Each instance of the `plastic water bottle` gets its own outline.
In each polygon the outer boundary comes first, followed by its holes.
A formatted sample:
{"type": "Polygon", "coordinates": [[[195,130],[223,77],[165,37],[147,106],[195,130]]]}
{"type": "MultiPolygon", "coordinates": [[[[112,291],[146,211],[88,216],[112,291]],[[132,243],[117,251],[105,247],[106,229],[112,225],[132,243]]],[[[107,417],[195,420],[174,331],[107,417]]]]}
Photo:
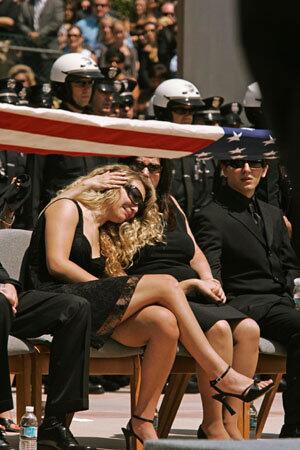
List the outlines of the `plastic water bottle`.
{"type": "Polygon", "coordinates": [[[249,415],[250,425],[250,439],[256,439],[257,420],[257,411],[255,407],[253,402],[251,402],[250,407],[249,415]]]}
{"type": "Polygon", "coordinates": [[[300,311],[300,278],[296,278],[295,280],[294,278],[294,287],[293,296],[295,304],[295,309],[299,311],[300,311]]]}
{"type": "Polygon", "coordinates": [[[26,406],[26,412],[22,417],[20,423],[20,427],[19,450],[37,450],[37,435],[38,423],[37,419],[35,415],[33,406],[26,406]]]}
{"type": "Polygon", "coordinates": [[[153,422],[153,426],[156,431],[158,430],[159,420],[159,416],[157,408],[155,411],[153,422]]]}

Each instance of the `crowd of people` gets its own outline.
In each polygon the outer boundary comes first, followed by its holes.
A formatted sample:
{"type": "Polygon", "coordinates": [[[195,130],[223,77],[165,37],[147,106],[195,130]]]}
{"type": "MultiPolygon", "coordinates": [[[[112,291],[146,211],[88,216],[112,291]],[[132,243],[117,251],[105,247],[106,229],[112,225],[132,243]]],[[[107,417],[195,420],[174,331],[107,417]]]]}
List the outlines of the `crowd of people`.
{"type": "MultiPolygon", "coordinates": [[[[0,266],[0,375],[0,414],[13,409],[7,359],[7,341],[9,333],[20,338],[34,337],[46,333],[53,334],[45,416],[38,432],[38,442],[62,449],[90,449],[79,444],[68,429],[66,414],[88,408],[88,368],[89,346],[101,348],[109,337],[125,345],[136,347],[145,346],[140,396],[133,416],[123,430],[128,450],[133,435],[141,441],[158,438],[152,423],[156,407],[174,360],[178,338],[197,362],[197,377],[204,410],[203,420],[197,431],[198,439],[242,439],[236,415],[244,401],[250,402],[272,388],[272,380],[252,381],[258,357],[259,335],[282,342],[287,348],[287,387],[284,393],[285,418],[280,437],[300,437],[300,354],[300,317],[294,306],[291,294],[293,279],[300,275],[300,267],[292,247],[293,225],[293,206],[291,188],[286,172],[280,161],[238,157],[220,161],[197,154],[173,161],[143,156],[117,161],[113,158],[57,155],[42,156],[0,151],[3,202],[0,206],[0,223],[2,228],[14,227],[34,230],[24,267],[24,287],[0,266]]],[[[58,108],[72,112],[130,119],[155,119],[183,125],[223,125],[236,128],[242,127],[241,113],[243,109],[252,128],[266,128],[261,95],[257,82],[247,86],[243,107],[239,102],[225,103],[221,96],[203,98],[197,86],[176,76],[176,31],[175,2],[135,0],[132,18],[126,20],[112,9],[109,0],[71,2],[53,1],[4,2],[0,8],[12,2],[19,11],[15,18],[1,25],[10,31],[25,30],[31,13],[31,27],[26,36],[37,44],[50,47],[50,35],[63,52],[50,67],[49,79],[45,80],[23,60],[12,68],[0,82],[0,102],[31,107],[58,108]],[[42,15],[54,12],[63,21],[44,40],[42,15]]],[[[0,423],[0,445],[9,448],[2,431],[5,425],[0,423]]]]}

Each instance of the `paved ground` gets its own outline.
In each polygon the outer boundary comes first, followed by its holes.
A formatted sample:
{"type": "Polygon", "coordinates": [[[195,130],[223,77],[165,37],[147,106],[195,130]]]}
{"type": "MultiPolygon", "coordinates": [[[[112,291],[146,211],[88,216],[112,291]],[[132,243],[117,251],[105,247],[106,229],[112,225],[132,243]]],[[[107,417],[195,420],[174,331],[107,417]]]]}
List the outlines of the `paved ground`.
{"type": "MultiPolygon", "coordinates": [[[[77,413],[72,423],[71,429],[76,437],[80,437],[80,441],[88,443],[102,450],[119,449],[124,449],[124,443],[121,431],[121,427],[126,425],[129,417],[129,390],[125,388],[115,393],[106,393],[102,395],[90,395],[90,410],[88,411],[77,413]]],[[[170,437],[175,438],[195,438],[195,434],[201,420],[202,412],[202,406],[198,394],[186,394],[181,405],[174,423],[170,437]]],[[[277,394],[263,434],[263,438],[276,438],[280,430],[283,418],[283,414],[281,398],[281,394],[277,394]]],[[[17,437],[9,438],[17,447],[17,437]]],[[[259,407],[260,399],[254,404],[259,407]]]]}

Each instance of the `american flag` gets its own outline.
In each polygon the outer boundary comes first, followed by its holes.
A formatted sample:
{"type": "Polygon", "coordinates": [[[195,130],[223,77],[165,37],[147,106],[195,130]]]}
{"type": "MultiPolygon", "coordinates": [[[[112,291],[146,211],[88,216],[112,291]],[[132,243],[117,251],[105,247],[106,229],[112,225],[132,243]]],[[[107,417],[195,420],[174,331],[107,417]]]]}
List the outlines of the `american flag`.
{"type": "Polygon", "coordinates": [[[48,154],[64,154],[72,156],[86,155],[127,156],[146,156],[172,158],[176,158],[198,153],[205,159],[215,157],[224,159],[235,158],[249,158],[276,157],[275,142],[269,130],[236,129],[196,125],[180,125],[168,122],[135,120],[103,117],[74,113],[67,111],[0,104],[0,150],[13,150],[27,153],[48,154]]]}

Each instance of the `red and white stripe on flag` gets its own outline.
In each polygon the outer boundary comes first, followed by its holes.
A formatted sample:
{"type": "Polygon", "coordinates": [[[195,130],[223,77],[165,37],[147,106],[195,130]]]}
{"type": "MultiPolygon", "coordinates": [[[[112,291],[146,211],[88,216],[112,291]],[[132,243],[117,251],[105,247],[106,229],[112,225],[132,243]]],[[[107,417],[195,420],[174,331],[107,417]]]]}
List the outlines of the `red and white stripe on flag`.
{"type": "Polygon", "coordinates": [[[172,158],[183,157],[201,150],[221,138],[224,134],[224,130],[220,127],[185,125],[179,125],[168,122],[131,120],[127,119],[112,118],[81,114],[60,110],[24,107],[5,104],[0,104],[0,150],[13,150],[27,153],[48,154],[59,153],[72,156],[84,155],[127,156],[146,156],[172,158]]]}

